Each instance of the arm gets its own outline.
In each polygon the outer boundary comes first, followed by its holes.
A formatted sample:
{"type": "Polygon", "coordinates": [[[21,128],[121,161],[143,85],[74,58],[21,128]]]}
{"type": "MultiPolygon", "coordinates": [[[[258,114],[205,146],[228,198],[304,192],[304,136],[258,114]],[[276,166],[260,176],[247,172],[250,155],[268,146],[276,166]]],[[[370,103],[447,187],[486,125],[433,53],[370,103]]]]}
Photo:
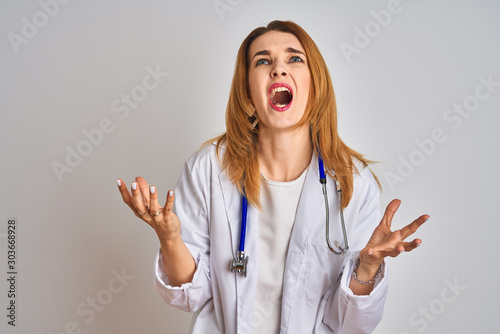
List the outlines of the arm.
{"type": "MultiPolygon", "coordinates": [[[[158,236],[160,240],[161,250],[165,272],[172,286],[180,286],[185,283],[191,282],[196,269],[196,265],[194,260],[186,245],[181,238],[180,229],[179,232],[172,236],[171,238],[158,236]]],[[[168,212],[164,215],[171,215],[171,219],[178,222],[178,218],[172,211],[174,199],[173,191],[169,191],[165,208],[168,212]]]]}
{"type": "MultiPolygon", "coordinates": [[[[325,310],[324,323],[337,333],[354,333],[358,334],[365,333],[371,333],[375,328],[382,318],[384,305],[388,289],[387,274],[387,268],[384,262],[381,268],[381,272],[375,283],[370,285],[366,295],[362,295],[353,284],[351,276],[361,251],[365,246],[381,218],[379,197],[380,191],[376,181],[368,168],[359,168],[360,175],[355,175],[355,189],[348,208],[345,210],[346,220],[350,225],[348,233],[351,251],[347,254],[339,283],[333,287],[332,294],[325,310]]],[[[358,267],[358,278],[360,273],[358,267]]]]}
{"type": "Polygon", "coordinates": [[[179,286],[192,280],[196,267],[194,260],[191,254],[182,239],[180,234],[181,226],[178,218],[172,211],[174,200],[174,196],[173,191],[169,191],[164,208],[159,207],[155,185],[150,187],[143,177],[137,177],[135,182],[132,182],[132,194],[130,194],[125,184],[122,180],[118,179],[118,186],[124,202],[132,209],[135,215],[150,225],[155,231],[160,242],[165,272],[172,286],[179,286]]]}
{"type": "Polygon", "coordinates": [[[403,240],[416,231],[428,216],[424,215],[399,231],[391,232],[391,220],[400,203],[397,199],[389,204],[380,222],[379,190],[376,182],[368,168],[360,172],[363,181],[358,188],[362,195],[353,196],[351,210],[356,207],[356,214],[354,219],[356,225],[349,235],[355,237],[352,247],[353,253],[346,260],[339,286],[334,290],[329,302],[326,306],[324,321],[331,329],[341,333],[371,333],[382,318],[385,300],[388,288],[386,275],[387,270],[384,258],[388,256],[398,256],[402,249],[410,251],[420,244],[422,240],[416,239],[411,242],[407,242],[403,240]],[[372,280],[380,267],[381,271],[378,278],[372,284],[359,284],[351,276],[358,258],[361,262],[357,270],[357,277],[364,282],[372,280]]]}

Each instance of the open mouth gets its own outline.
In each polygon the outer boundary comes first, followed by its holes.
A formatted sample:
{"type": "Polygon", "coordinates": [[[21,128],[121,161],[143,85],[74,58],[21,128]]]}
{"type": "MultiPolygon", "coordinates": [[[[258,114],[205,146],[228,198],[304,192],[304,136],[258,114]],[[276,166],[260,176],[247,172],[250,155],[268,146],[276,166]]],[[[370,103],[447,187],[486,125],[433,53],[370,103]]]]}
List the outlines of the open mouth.
{"type": "Polygon", "coordinates": [[[269,96],[268,100],[273,109],[280,111],[284,111],[288,109],[291,105],[293,98],[293,91],[290,85],[283,83],[274,83],[269,89],[269,96]]]}

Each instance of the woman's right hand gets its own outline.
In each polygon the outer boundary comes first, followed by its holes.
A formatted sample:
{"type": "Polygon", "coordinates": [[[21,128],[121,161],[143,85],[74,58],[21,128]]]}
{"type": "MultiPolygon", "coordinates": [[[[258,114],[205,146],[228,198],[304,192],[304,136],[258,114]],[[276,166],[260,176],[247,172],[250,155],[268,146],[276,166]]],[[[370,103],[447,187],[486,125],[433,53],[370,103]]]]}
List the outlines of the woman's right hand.
{"type": "Polygon", "coordinates": [[[195,261],[180,235],[181,225],[178,218],[172,211],[174,200],[174,191],[169,191],[164,208],[160,207],[158,203],[157,190],[155,186],[149,186],[143,177],[137,177],[133,183],[131,193],[130,194],[125,184],[122,179],[117,179],[117,183],[124,202],[131,208],[135,215],[147,223],[155,230],[160,241],[163,261],[163,265],[166,274],[172,286],[180,286],[185,283],[192,281],[196,267],[195,261]]]}
{"type": "Polygon", "coordinates": [[[162,246],[170,242],[180,238],[181,225],[178,218],[172,211],[174,200],[174,192],[169,190],[164,207],[160,207],[158,203],[157,190],[155,186],[149,186],[144,177],[136,177],[131,186],[131,194],[128,190],[123,180],[117,178],[117,184],[123,200],[131,209],[135,215],[150,225],[156,232],[162,246]]]}

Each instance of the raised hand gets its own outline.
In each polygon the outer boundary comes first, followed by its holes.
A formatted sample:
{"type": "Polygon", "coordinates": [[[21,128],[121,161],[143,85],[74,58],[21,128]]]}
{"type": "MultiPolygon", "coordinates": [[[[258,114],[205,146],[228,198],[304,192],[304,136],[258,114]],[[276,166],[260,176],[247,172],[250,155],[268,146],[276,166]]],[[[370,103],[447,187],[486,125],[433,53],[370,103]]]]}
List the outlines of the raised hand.
{"type": "Polygon", "coordinates": [[[131,194],[122,179],[117,179],[117,183],[124,202],[131,208],[135,215],[147,223],[155,230],[160,241],[163,266],[172,286],[180,286],[184,283],[190,282],[196,269],[196,264],[191,254],[181,238],[181,225],[178,218],[172,211],[174,200],[174,192],[169,190],[164,207],[160,207],[158,203],[157,190],[155,186],[149,186],[143,177],[137,177],[131,186],[131,194]]]}
{"type": "Polygon", "coordinates": [[[419,238],[408,242],[404,240],[414,233],[422,224],[428,220],[429,215],[422,215],[411,223],[399,230],[391,231],[392,218],[402,202],[397,199],[393,199],[388,205],[381,221],[374,231],[365,248],[360,252],[359,259],[359,265],[355,271],[357,279],[351,280],[350,287],[354,294],[359,295],[368,295],[373,289],[374,278],[378,275],[379,268],[386,256],[395,257],[405,251],[409,252],[419,246],[422,242],[419,238]]]}
{"type": "Polygon", "coordinates": [[[429,215],[423,215],[401,229],[395,231],[391,231],[391,226],[393,217],[402,202],[397,199],[393,199],[388,205],[380,223],[374,231],[366,247],[361,251],[360,256],[361,263],[373,268],[380,266],[384,258],[388,256],[395,257],[401,253],[411,251],[417,247],[422,243],[422,239],[415,239],[408,242],[404,240],[414,233],[422,224],[428,220],[429,215]]]}
{"type": "Polygon", "coordinates": [[[131,185],[131,194],[128,190],[123,180],[117,178],[117,182],[123,201],[127,204],[137,217],[149,224],[156,232],[162,244],[179,237],[180,235],[181,226],[178,218],[172,211],[174,200],[174,195],[173,191],[169,191],[167,197],[164,207],[159,207],[157,191],[155,186],[149,186],[145,179],[141,177],[136,177],[134,182],[131,185]]]}

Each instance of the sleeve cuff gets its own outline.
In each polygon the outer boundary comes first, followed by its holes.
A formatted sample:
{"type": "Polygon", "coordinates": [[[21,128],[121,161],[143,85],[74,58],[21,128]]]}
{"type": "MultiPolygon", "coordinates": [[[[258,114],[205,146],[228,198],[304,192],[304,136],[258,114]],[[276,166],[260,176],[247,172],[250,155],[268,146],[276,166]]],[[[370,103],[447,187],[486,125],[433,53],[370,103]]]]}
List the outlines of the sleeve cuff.
{"type": "Polygon", "coordinates": [[[349,287],[351,280],[352,274],[355,264],[359,258],[360,251],[358,251],[351,253],[351,257],[346,260],[346,263],[341,280],[341,289],[342,293],[349,302],[357,306],[361,303],[365,303],[373,299],[377,300],[386,293],[388,283],[387,278],[388,270],[385,259],[382,265],[381,272],[379,276],[375,281],[373,289],[369,295],[355,295],[349,287]]]}
{"type": "Polygon", "coordinates": [[[195,256],[193,256],[196,265],[196,269],[191,282],[184,283],[180,286],[172,286],[166,274],[164,266],[163,261],[162,253],[160,248],[157,254],[155,262],[155,282],[165,289],[172,290],[184,290],[188,289],[193,286],[194,282],[196,282],[201,270],[200,262],[201,254],[198,252],[192,253],[194,252],[190,249],[191,254],[198,254],[195,256]]]}

